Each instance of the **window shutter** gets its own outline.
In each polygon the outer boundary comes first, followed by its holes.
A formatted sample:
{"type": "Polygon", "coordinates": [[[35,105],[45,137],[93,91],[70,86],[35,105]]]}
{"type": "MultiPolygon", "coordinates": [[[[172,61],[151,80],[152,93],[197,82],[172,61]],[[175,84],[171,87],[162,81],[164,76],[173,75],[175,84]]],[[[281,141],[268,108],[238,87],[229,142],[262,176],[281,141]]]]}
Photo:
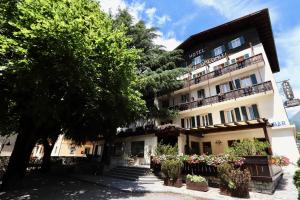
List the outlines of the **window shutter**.
{"type": "Polygon", "coordinates": [[[203,89],[201,89],[202,91],[203,98],[205,98],[205,90],[203,89]]]}
{"type": "Polygon", "coordinates": [[[252,105],[252,106],[254,114],[255,119],[256,118],[259,118],[260,117],[258,111],[257,105],[255,104],[252,105]]]}
{"type": "Polygon", "coordinates": [[[197,123],[197,127],[200,127],[200,116],[198,114],[196,117],[197,123]]]}
{"type": "Polygon", "coordinates": [[[182,118],[181,121],[181,127],[184,128],[185,128],[184,118],[182,118]]]}
{"type": "Polygon", "coordinates": [[[210,113],[208,113],[208,117],[209,125],[213,125],[213,123],[212,114],[210,113]]]}
{"type": "Polygon", "coordinates": [[[206,122],[205,124],[205,118],[206,117],[202,116],[202,126],[205,126],[206,122]]]}
{"type": "Polygon", "coordinates": [[[229,112],[231,113],[232,121],[235,122],[236,120],[234,115],[234,111],[232,110],[229,112]]]}
{"type": "Polygon", "coordinates": [[[237,121],[241,121],[241,117],[239,108],[238,107],[234,109],[235,111],[236,119],[237,121]]]}
{"type": "Polygon", "coordinates": [[[198,97],[199,98],[201,98],[201,94],[200,90],[197,91],[198,97]]]}
{"type": "Polygon", "coordinates": [[[240,38],[241,45],[243,45],[245,43],[245,39],[242,35],[240,38]]]}
{"type": "Polygon", "coordinates": [[[236,79],[235,82],[236,88],[239,89],[241,88],[240,81],[240,79],[236,79]]]}
{"type": "Polygon", "coordinates": [[[229,81],[229,84],[230,90],[234,90],[233,83],[232,81],[229,81]]]}
{"type": "Polygon", "coordinates": [[[225,123],[225,118],[224,111],[220,111],[220,115],[221,123],[225,123]]]}
{"type": "Polygon", "coordinates": [[[247,113],[246,108],[247,107],[243,106],[241,108],[243,119],[243,120],[247,121],[245,120],[248,120],[248,116],[247,113]]]}
{"type": "Polygon", "coordinates": [[[232,42],[230,42],[232,41],[228,42],[228,48],[231,49],[232,49],[232,42]]]}
{"type": "Polygon", "coordinates": [[[220,86],[218,85],[216,85],[216,93],[219,94],[220,92],[220,86]]]}
{"type": "Polygon", "coordinates": [[[255,74],[251,74],[250,76],[252,84],[254,85],[257,84],[256,74],[255,76],[255,74]]]}

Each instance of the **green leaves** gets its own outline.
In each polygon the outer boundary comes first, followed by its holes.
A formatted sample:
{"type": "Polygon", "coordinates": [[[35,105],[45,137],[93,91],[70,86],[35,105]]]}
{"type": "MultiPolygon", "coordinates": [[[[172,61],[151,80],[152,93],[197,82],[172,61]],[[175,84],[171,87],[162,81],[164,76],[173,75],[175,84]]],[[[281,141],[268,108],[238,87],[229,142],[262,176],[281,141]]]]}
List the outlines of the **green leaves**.
{"type": "Polygon", "coordinates": [[[95,138],[101,133],[107,132],[114,134],[114,129],[136,119],[137,115],[144,112],[145,104],[136,88],[137,81],[136,72],[136,66],[139,50],[127,48],[130,41],[126,36],[124,27],[113,27],[113,21],[106,14],[102,12],[96,0],[62,0],[58,1],[46,0],[19,0],[13,5],[5,4],[6,14],[0,21],[0,25],[7,28],[0,33],[0,66],[1,90],[10,91],[4,94],[8,102],[13,102],[13,104],[7,104],[6,110],[12,115],[17,115],[17,121],[25,117],[33,121],[32,127],[38,127],[59,126],[62,131],[72,138],[80,140],[95,138]],[[15,9],[6,9],[11,6],[15,9]]]}

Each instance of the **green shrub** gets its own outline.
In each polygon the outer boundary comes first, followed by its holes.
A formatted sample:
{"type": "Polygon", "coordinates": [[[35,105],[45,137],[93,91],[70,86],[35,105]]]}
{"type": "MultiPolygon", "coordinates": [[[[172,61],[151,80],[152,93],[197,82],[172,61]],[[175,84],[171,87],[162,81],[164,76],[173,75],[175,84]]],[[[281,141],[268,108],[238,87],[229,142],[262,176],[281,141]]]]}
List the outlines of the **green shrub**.
{"type": "Polygon", "coordinates": [[[163,143],[161,141],[157,146],[155,151],[155,155],[158,156],[164,155],[173,156],[177,156],[178,154],[178,148],[177,143],[174,147],[170,145],[161,144],[163,143]]]}
{"type": "Polygon", "coordinates": [[[203,182],[207,183],[206,179],[205,178],[201,176],[193,175],[188,174],[186,178],[188,180],[192,182],[198,183],[202,183],[203,182]]]}
{"type": "Polygon", "coordinates": [[[244,198],[249,197],[249,184],[251,179],[251,175],[249,171],[250,170],[240,168],[239,166],[238,168],[232,163],[222,163],[222,164],[218,166],[218,172],[220,177],[221,183],[221,187],[232,194],[232,196],[244,198]]]}
{"type": "MultiPolygon", "coordinates": [[[[300,169],[296,170],[293,178],[294,179],[294,183],[296,187],[298,190],[298,200],[300,200],[300,170],[298,170],[300,169]]],[[[299,167],[300,162],[300,158],[297,162],[297,163],[299,167]]]]}
{"type": "Polygon", "coordinates": [[[173,180],[177,180],[179,177],[181,173],[181,170],[182,164],[181,160],[177,159],[167,159],[163,161],[161,165],[161,170],[165,178],[173,180]]]}
{"type": "Polygon", "coordinates": [[[266,150],[271,145],[267,142],[262,142],[255,139],[253,140],[245,139],[239,142],[234,142],[233,146],[228,149],[227,152],[236,156],[246,156],[263,155],[267,155],[266,150]]]}

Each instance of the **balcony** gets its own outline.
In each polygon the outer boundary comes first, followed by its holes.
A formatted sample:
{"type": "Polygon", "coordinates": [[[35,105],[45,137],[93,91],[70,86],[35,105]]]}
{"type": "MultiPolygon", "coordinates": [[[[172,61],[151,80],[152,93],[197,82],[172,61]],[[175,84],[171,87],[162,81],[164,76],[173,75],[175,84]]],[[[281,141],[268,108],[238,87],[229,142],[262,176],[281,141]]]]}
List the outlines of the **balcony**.
{"type": "MultiPolygon", "coordinates": [[[[236,63],[229,65],[221,69],[216,70],[205,74],[194,78],[190,80],[188,80],[184,83],[183,88],[184,88],[200,83],[209,79],[212,79],[229,73],[246,67],[255,64],[262,62],[264,62],[264,60],[262,54],[258,54],[258,55],[253,56],[236,63]]],[[[197,65],[196,68],[197,70],[197,65]]]]}
{"type": "Polygon", "coordinates": [[[230,92],[225,93],[205,98],[199,99],[195,101],[191,102],[183,103],[173,106],[169,107],[169,109],[175,109],[181,111],[182,111],[195,108],[213,104],[239,98],[251,95],[265,92],[269,91],[273,91],[273,89],[271,81],[267,81],[267,82],[260,83],[255,85],[230,91],[230,92]]]}

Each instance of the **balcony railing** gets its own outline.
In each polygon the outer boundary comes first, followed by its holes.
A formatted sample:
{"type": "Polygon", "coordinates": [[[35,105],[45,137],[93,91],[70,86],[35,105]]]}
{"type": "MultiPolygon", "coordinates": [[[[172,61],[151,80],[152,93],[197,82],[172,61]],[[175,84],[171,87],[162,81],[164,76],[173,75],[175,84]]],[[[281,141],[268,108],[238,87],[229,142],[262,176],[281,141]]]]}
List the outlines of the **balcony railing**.
{"type": "Polygon", "coordinates": [[[257,55],[253,56],[236,63],[232,64],[229,65],[221,69],[215,70],[211,72],[205,74],[194,78],[185,82],[183,88],[188,87],[192,85],[197,84],[204,81],[223,75],[236,70],[241,69],[254,64],[265,61],[263,59],[262,53],[257,55]]]}
{"type": "Polygon", "coordinates": [[[199,99],[195,101],[191,102],[183,103],[173,106],[169,107],[169,109],[175,109],[181,111],[204,106],[213,104],[225,101],[255,94],[273,90],[272,84],[270,80],[266,82],[260,83],[255,85],[243,88],[233,90],[229,92],[225,93],[221,93],[217,95],[205,98],[199,99]]]}

